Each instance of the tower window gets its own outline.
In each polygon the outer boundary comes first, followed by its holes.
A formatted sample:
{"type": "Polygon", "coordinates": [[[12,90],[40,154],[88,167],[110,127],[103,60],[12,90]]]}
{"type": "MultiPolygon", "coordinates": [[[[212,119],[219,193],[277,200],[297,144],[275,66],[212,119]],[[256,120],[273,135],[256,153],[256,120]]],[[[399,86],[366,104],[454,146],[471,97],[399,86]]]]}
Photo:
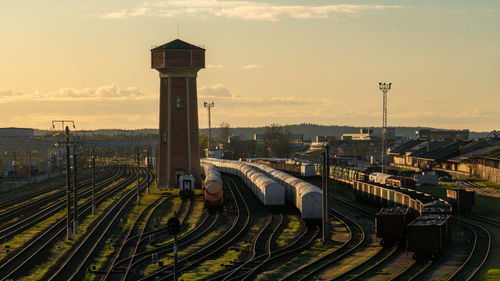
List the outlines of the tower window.
{"type": "Polygon", "coordinates": [[[181,109],[181,106],[182,100],[181,96],[176,96],[176,107],[177,109],[181,109]]]}

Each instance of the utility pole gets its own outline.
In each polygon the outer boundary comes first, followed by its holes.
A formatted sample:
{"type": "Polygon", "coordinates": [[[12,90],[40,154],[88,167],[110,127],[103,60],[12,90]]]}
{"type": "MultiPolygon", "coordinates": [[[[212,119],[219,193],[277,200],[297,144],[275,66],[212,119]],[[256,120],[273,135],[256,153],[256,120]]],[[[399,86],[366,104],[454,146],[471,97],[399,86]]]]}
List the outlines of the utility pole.
{"type": "Polygon", "coordinates": [[[67,201],[67,240],[71,239],[71,217],[70,219],[71,213],[71,193],[70,188],[71,190],[70,166],[70,158],[69,137],[69,129],[67,125],[66,127],[66,171],[67,201]]]}
{"type": "Polygon", "coordinates": [[[141,202],[140,201],[140,169],[140,153],[141,152],[137,151],[137,203],[141,202]]]}
{"type": "Polygon", "coordinates": [[[323,234],[323,244],[326,245],[328,241],[329,233],[328,200],[328,189],[329,167],[329,145],[325,145],[323,150],[322,157],[322,178],[323,200],[323,234]]]}
{"type": "MultiPolygon", "coordinates": [[[[210,103],[204,102],[204,107],[207,108],[208,112],[208,117],[209,133],[208,144],[207,149],[208,147],[208,152],[210,152],[211,135],[211,108],[215,107],[214,106],[214,102],[213,101],[210,103]]],[[[207,156],[208,158],[208,155],[207,156]]]]}
{"type": "Polygon", "coordinates": [[[150,181],[150,168],[149,164],[150,158],[150,149],[148,145],[147,150],[147,163],[146,161],[147,167],[147,173],[146,177],[147,187],[147,193],[149,196],[150,192],[150,184],[149,179],[150,181]]]}
{"type": "Polygon", "coordinates": [[[92,181],[92,213],[94,216],[95,212],[95,151],[93,147],[92,151],[91,160],[92,169],[91,167],[92,181]]]}
{"type": "Polygon", "coordinates": [[[385,142],[387,126],[387,93],[391,88],[391,84],[393,83],[379,83],[379,88],[382,92],[383,94],[383,115],[382,136],[382,173],[386,172],[385,171],[385,142]]]}
{"type": "Polygon", "coordinates": [[[77,226],[78,224],[78,204],[77,183],[77,153],[78,151],[77,146],[77,142],[74,142],[73,145],[73,174],[73,203],[74,223],[73,232],[76,234],[78,230],[77,226]]]}
{"type": "Polygon", "coordinates": [[[30,147],[29,152],[29,158],[28,171],[28,175],[29,185],[31,182],[31,155],[32,151],[30,147]]]}
{"type": "MultiPolygon", "coordinates": [[[[70,141],[69,143],[70,137],[70,131],[68,126],[64,126],[65,123],[72,123],[74,129],[75,127],[74,121],[70,120],[52,120],[52,127],[55,128],[55,123],[62,123],[63,132],[65,133],[65,141],[64,143],[66,147],[66,190],[67,196],[66,203],[67,213],[66,217],[67,229],[67,237],[66,235],[67,241],[71,239],[71,189],[70,166],[70,141]]],[[[53,136],[57,136],[57,134],[53,136]]],[[[55,144],[58,145],[59,143],[55,144]]]]}

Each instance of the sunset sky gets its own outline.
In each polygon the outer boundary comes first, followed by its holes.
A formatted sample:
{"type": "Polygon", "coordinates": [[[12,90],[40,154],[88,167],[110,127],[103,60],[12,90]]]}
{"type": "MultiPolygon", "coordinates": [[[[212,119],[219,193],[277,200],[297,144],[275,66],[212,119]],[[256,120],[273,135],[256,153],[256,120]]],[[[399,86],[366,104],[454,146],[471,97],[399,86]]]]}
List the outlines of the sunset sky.
{"type": "Polygon", "coordinates": [[[119,128],[158,128],[158,104],[159,82],[158,72],[150,68],[150,48],[177,38],[177,24],[180,39],[206,48],[206,68],[198,73],[199,116],[201,127],[207,127],[207,114],[202,101],[214,101],[212,123],[215,127],[225,120],[233,126],[263,126],[271,123],[292,124],[305,122],[332,125],[380,126],[382,122],[382,98],[378,82],[393,82],[388,104],[390,126],[421,126],[488,131],[500,129],[500,0],[418,0],[302,1],[280,0],[275,1],[169,0],[152,1],[110,0],[1,0],[0,8],[0,127],[19,127],[50,128],[52,119],[74,119],[78,129],[119,128]]]}

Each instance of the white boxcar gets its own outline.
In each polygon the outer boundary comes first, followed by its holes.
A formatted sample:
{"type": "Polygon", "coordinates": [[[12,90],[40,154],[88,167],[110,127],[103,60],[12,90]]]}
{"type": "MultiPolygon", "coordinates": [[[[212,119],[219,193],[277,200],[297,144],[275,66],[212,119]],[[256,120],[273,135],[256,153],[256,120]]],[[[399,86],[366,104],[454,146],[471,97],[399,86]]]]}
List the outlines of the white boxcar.
{"type": "Polygon", "coordinates": [[[265,172],[277,182],[283,185],[286,191],[286,201],[297,207],[301,214],[302,219],[307,220],[320,220],[322,217],[322,191],[316,186],[288,174],[272,168],[266,165],[254,163],[250,163],[248,164],[258,168],[265,172]]]}
{"type": "Polygon", "coordinates": [[[385,185],[388,178],[392,177],[392,175],[381,173],[375,178],[375,183],[379,183],[380,184],[385,185]]]}
{"type": "Polygon", "coordinates": [[[209,158],[205,160],[213,164],[223,172],[229,173],[238,176],[250,189],[263,204],[267,206],[284,205],[285,203],[285,191],[284,187],[265,174],[254,167],[238,161],[233,161],[209,158]]]}

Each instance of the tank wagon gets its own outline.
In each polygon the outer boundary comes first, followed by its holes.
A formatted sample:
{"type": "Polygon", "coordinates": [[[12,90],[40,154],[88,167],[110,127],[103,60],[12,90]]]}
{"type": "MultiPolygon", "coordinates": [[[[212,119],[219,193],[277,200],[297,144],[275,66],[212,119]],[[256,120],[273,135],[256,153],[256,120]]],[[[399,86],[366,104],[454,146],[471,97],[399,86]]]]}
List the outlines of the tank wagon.
{"type": "Polygon", "coordinates": [[[323,193],[318,187],[295,177],[289,174],[260,163],[251,163],[249,164],[261,170],[283,186],[285,187],[286,195],[286,201],[290,204],[294,205],[301,213],[302,219],[309,222],[317,222],[321,220],[322,216],[322,199],[323,193]]]}
{"type": "Polygon", "coordinates": [[[448,189],[447,192],[447,199],[453,206],[456,210],[461,212],[464,213],[471,213],[473,207],[475,203],[475,191],[473,190],[469,190],[461,188],[455,188],[453,189],[448,189]]]}
{"type": "Polygon", "coordinates": [[[179,178],[179,195],[180,195],[182,199],[192,198],[194,195],[195,179],[193,175],[181,175],[179,178]]]}
{"type": "Polygon", "coordinates": [[[285,191],[284,187],[263,173],[251,166],[238,161],[225,160],[211,158],[204,160],[216,166],[220,171],[238,176],[250,189],[263,204],[267,206],[281,206],[285,204],[285,191]]]}
{"type": "Polygon", "coordinates": [[[205,177],[204,185],[203,186],[204,206],[209,212],[218,211],[222,210],[224,205],[223,198],[223,186],[220,174],[219,172],[213,164],[201,161],[201,172],[205,177]]]}
{"type": "Polygon", "coordinates": [[[408,212],[408,208],[402,207],[397,207],[395,208],[382,208],[375,216],[375,224],[376,234],[381,240],[381,244],[391,244],[395,242],[402,241],[405,239],[405,233],[404,231],[409,221],[408,212]]]}

